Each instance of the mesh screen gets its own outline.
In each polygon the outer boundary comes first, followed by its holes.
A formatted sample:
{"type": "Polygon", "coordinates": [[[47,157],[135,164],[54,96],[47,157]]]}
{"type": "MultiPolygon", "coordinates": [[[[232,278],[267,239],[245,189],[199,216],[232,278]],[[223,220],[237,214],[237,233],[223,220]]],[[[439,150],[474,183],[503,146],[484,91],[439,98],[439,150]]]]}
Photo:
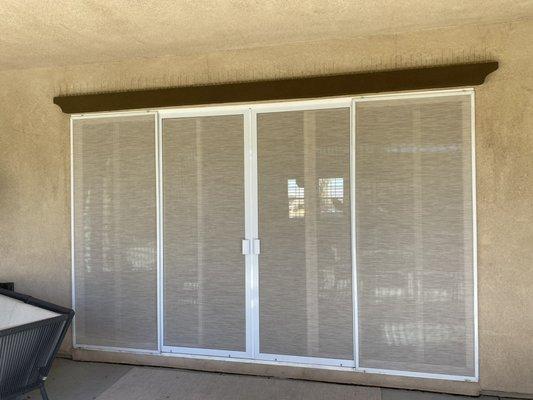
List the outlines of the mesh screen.
{"type": "Polygon", "coordinates": [[[156,189],[154,116],[136,116],[77,120],[73,121],[74,231],[74,250],[76,297],[76,340],[78,344],[151,349],[157,349],[156,254],[156,189]]]}
{"type": "Polygon", "coordinates": [[[459,95],[443,97],[359,102],[356,109],[356,172],[357,258],[360,366],[365,367],[472,376],[474,372],[474,357],[472,229],[470,96],[459,95]]]}
{"type": "Polygon", "coordinates": [[[350,108],[337,109],[268,113],[258,114],[258,170],[259,236],[262,242],[259,266],[260,351],[264,353],[353,360],[353,318],[351,280],[349,153],[350,131],[350,108]]]}
{"type": "Polygon", "coordinates": [[[163,126],[164,274],[164,345],[174,346],[240,351],[246,351],[245,308],[245,258],[241,252],[241,241],[244,237],[244,128],[242,115],[230,115],[192,118],[166,119],[163,126]]]}

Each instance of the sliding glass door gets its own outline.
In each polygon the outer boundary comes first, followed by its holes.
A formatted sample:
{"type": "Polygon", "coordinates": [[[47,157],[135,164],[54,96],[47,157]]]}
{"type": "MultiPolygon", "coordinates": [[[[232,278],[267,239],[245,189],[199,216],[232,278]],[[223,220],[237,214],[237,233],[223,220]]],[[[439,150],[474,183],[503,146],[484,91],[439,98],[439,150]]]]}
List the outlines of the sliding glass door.
{"type": "Polygon", "coordinates": [[[359,358],[361,367],[382,370],[398,370],[464,376],[475,375],[475,307],[474,303],[472,167],[471,138],[472,119],[471,96],[466,93],[446,96],[378,99],[356,102],[356,159],[357,267],[359,291],[359,358]]]}
{"type": "Polygon", "coordinates": [[[232,356],[350,366],[354,366],[350,188],[350,106],[345,107],[311,108],[299,111],[279,111],[251,114],[198,115],[178,114],[161,118],[162,231],[163,351],[232,356]],[[245,120],[251,117],[255,129],[245,129],[245,120]],[[255,291],[251,279],[255,277],[255,291]]]}
{"type": "Polygon", "coordinates": [[[147,115],[77,119],[72,122],[72,168],[73,212],[72,219],[74,294],[73,303],[76,309],[74,343],[82,346],[150,350],[158,350],[157,321],[157,260],[156,197],[155,114],[147,115]]]}
{"type": "Polygon", "coordinates": [[[163,349],[168,351],[233,356],[244,356],[247,350],[246,333],[246,260],[241,250],[241,243],[245,236],[245,204],[244,131],[245,115],[234,114],[205,116],[176,116],[162,119],[162,174],[163,312],[163,349]]]}
{"type": "Polygon", "coordinates": [[[262,359],[293,361],[350,366],[354,364],[350,192],[350,107],[320,109],[316,108],[293,111],[281,108],[273,112],[257,112],[257,174],[258,196],[258,229],[261,242],[261,252],[258,258],[258,339],[259,355],[262,359]]]}
{"type": "Polygon", "coordinates": [[[194,355],[341,367],[363,372],[461,380],[478,379],[477,350],[475,192],[473,153],[473,91],[450,91],[237,106],[209,107],[72,118],[73,181],[73,263],[76,316],[75,347],[194,355]]]}

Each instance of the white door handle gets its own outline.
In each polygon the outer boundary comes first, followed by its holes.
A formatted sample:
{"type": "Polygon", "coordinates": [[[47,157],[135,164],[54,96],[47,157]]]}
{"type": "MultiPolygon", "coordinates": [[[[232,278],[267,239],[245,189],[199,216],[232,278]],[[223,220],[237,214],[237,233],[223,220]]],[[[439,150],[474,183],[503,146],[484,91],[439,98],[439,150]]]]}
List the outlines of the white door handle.
{"type": "Polygon", "coordinates": [[[250,240],[244,239],[242,241],[242,253],[243,255],[247,255],[250,254],[250,240]]]}
{"type": "Polygon", "coordinates": [[[253,239],[253,248],[254,254],[260,254],[260,240],[256,238],[257,239],[253,239]]]}

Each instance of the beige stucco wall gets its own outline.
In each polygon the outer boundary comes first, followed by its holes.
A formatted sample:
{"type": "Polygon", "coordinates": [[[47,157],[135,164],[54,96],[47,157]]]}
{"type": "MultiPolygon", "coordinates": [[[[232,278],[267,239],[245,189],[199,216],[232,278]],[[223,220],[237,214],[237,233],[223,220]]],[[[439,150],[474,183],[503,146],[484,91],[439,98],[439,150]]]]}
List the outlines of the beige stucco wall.
{"type": "Polygon", "coordinates": [[[0,73],[0,281],[14,280],[19,290],[61,304],[70,305],[69,158],[69,119],[51,102],[54,95],[96,91],[323,73],[366,70],[492,59],[500,61],[500,69],[490,76],[486,84],[476,89],[477,146],[479,327],[481,390],[533,393],[533,66],[533,20],[512,23],[444,29],[407,34],[333,40],[265,48],[243,49],[187,58],[168,57],[156,59],[143,59],[104,65],[88,65],[49,69],[30,69],[0,73]]]}

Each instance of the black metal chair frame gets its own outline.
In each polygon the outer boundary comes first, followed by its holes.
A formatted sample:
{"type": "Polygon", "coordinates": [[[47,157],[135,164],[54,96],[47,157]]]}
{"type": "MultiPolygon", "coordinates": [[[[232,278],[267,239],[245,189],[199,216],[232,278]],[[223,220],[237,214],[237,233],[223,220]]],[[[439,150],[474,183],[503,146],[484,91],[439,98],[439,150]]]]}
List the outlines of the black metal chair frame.
{"type": "Polygon", "coordinates": [[[48,400],[45,383],[53,361],[57,353],[74,316],[74,311],[33,297],[0,288],[0,295],[4,295],[31,305],[51,311],[60,315],[51,318],[6,329],[0,331],[0,400],[6,400],[15,398],[36,389],[40,390],[43,400],[48,400]]]}

